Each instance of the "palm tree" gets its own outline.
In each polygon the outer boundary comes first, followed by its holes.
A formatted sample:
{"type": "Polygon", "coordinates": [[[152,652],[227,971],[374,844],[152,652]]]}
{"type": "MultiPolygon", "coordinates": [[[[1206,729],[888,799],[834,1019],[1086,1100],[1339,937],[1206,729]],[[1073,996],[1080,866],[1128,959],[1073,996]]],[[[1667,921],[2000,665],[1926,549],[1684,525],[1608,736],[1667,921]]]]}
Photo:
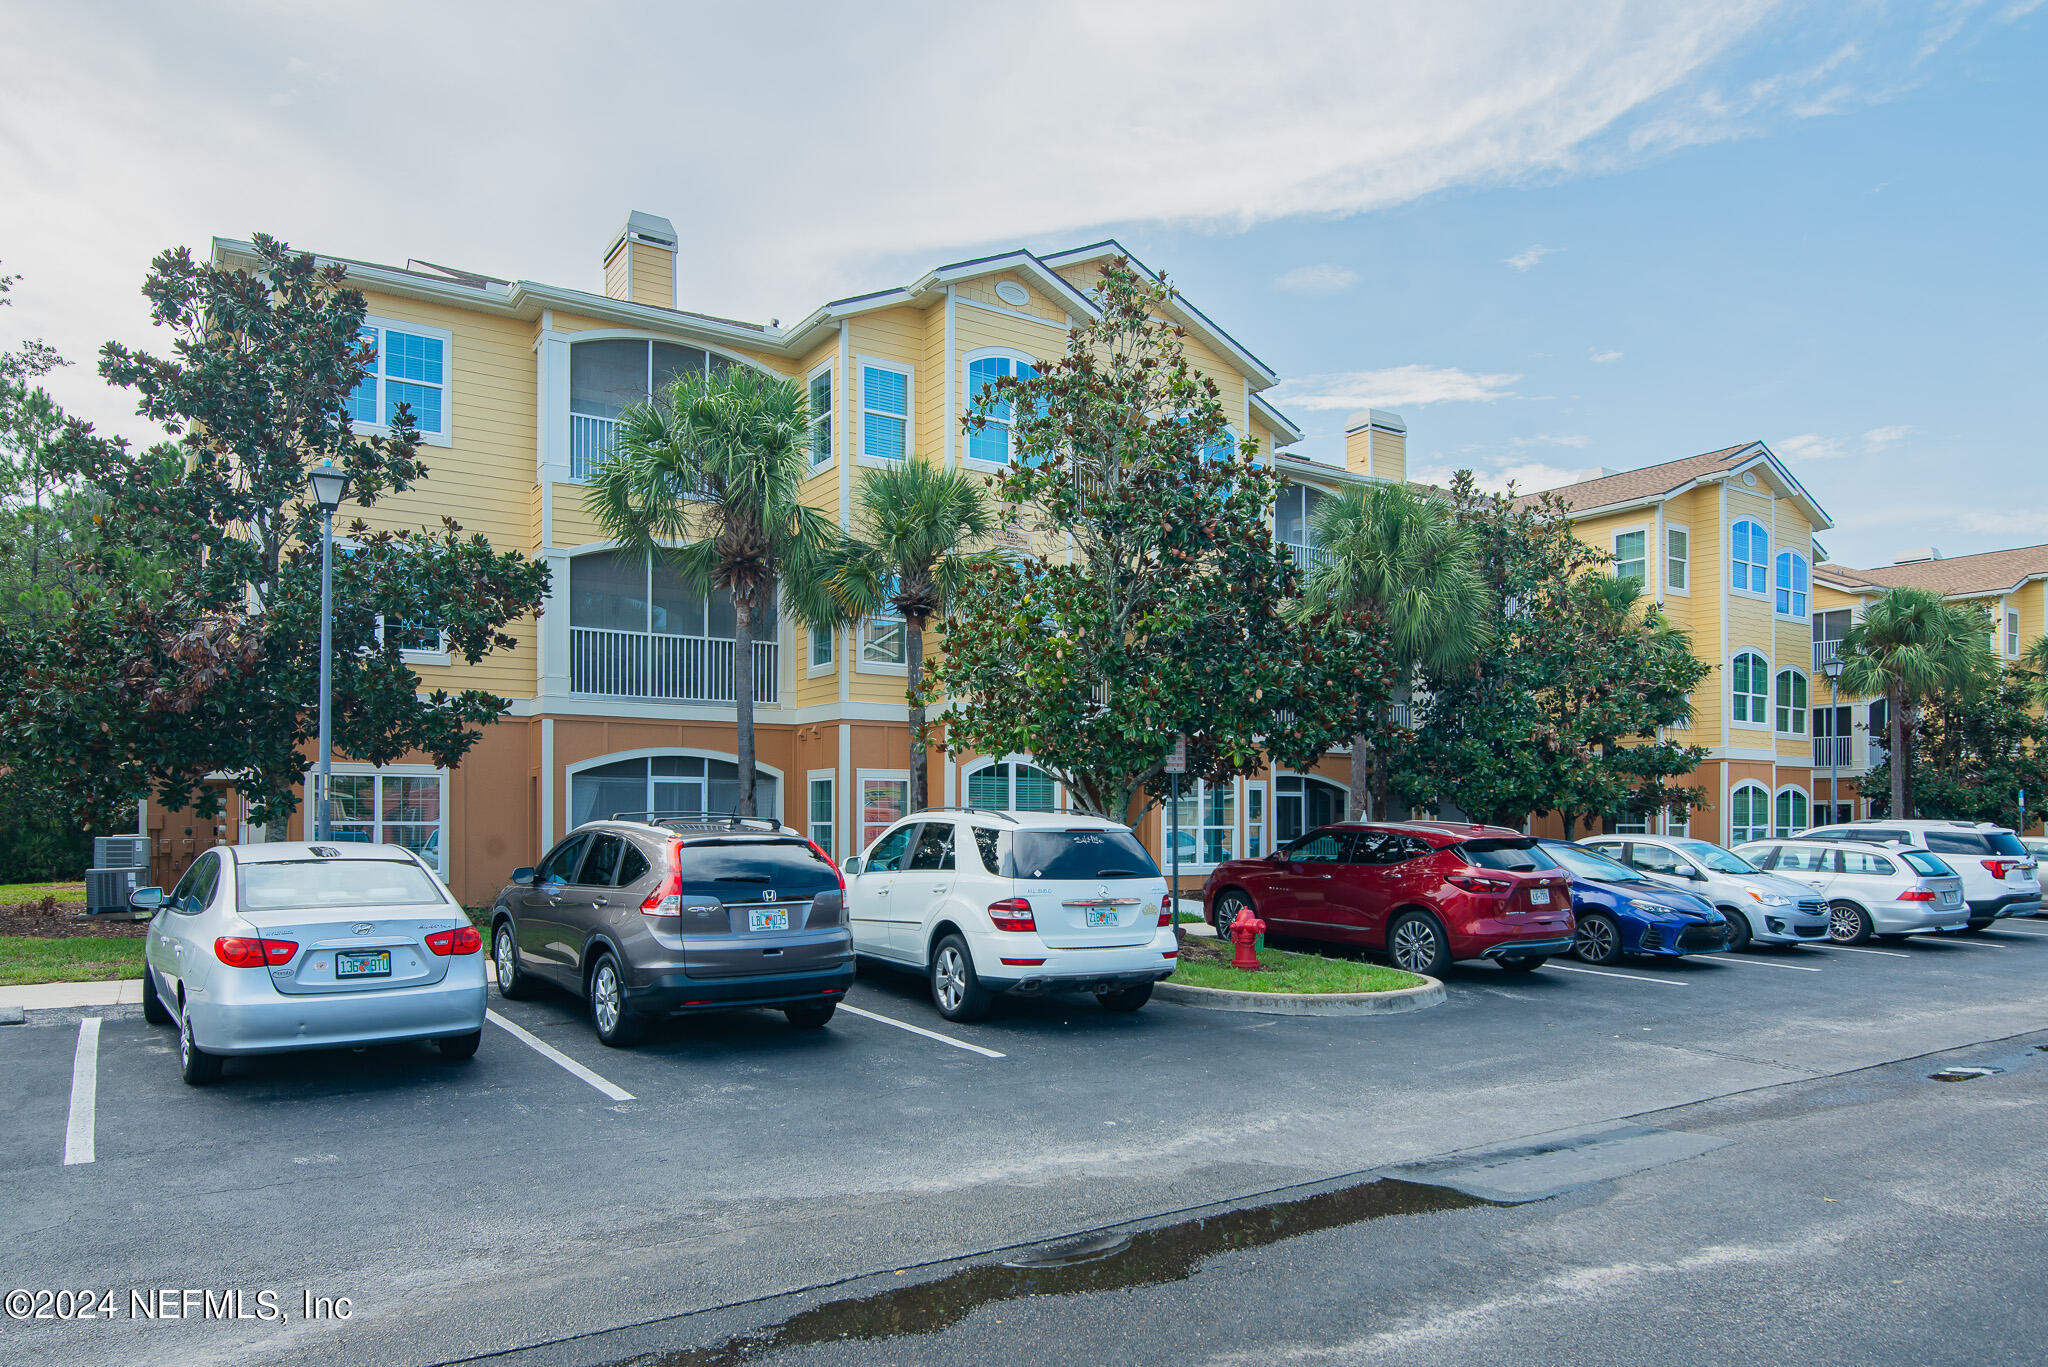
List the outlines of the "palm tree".
{"type": "MultiPolygon", "coordinates": [[[[1383,634],[1391,653],[1395,677],[1388,719],[1407,699],[1417,670],[1446,672],[1469,666],[1485,647],[1490,635],[1490,593],[1478,565],[1472,537],[1447,504],[1399,485],[1356,486],[1322,501],[1314,514],[1312,534],[1324,557],[1307,579],[1301,604],[1303,612],[1332,611],[1365,615],[1383,634]]],[[[1384,816],[1391,769],[1375,740],[1385,727],[1366,726],[1364,718],[1352,745],[1349,805],[1353,820],[1366,813],[1370,793],[1372,815],[1384,816]]]]}
{"type": "Polygon", "coordinates": [[[735,615],[732,679],[737,725],[738,813],[754,815],[755,758],[753,645],[757,611],[774,606],[777,594],[807,624],[831,619],[823,572],[839,533],[827,516],[802,502],[798,492],[808,469],[808,403],[802,383],[736,364],[717,374],[684,377],[648,403],[631,407],[620,417],[616,452],[591,474],[587,503],[606,533],[623,546],[668,560],[686,586],[698,592],[729,591],[735,615]]]}
{"type": "Polygon", "coordinates": [[[1867,608],[1862,619],[1851,626],[1841,645],[1842,670],[1838,685],[1841,693],[1883,696],[1887,702],[1892,816],[1907,819],[1914,815],[1910,773],[1914,715],[1923,699],[1946,689],[1970,690],[1993,672],[1988,640],[1989,626],[1978,609],[1946,602],[1939,594],[1926,589],[1903,587],[1889,589],[1867,608]]]}
{"type": "Polygon", "coordinates": [[[911,810],[923,808],[928,800],[925,698],[923,694],[924,632],[934,619],[943,617],[971,576],[994,565],[998,553],[968,548],[991,535],[994,518],[981,480],[960,470],[949,470],[913,455],[896,466],[863,470],[855,496],[859,528],[842,542],[832,561],[831,590],[843,615],[854,620],[872,618],[886,606],[904,621],[910,729],[911,810]]]}

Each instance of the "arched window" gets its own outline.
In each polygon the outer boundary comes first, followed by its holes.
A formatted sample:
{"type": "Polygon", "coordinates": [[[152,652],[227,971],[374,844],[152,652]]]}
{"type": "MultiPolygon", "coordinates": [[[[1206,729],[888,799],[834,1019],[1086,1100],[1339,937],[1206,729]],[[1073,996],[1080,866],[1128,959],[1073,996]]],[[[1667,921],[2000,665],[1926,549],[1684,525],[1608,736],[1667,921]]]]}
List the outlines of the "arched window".
{"type": "Polygon", "coordinates": [[[1801,618],[1808,617],[1810,582],[1810,568],[1807,558],[1797,552],[1788,550],[1780,553],[1776,560],[1776,610],[1778,614],[1801,618]]]}
{"type": "Polygon", "coordinates": [[[1746,782],[1734,788],[1730,795],[1729,840],[1731,845],[1765,838],[1769,835],[1770,809],[1770,795],[1764,787],[1752,782],[1746,782]]]}
{"type": "Polygon", "coordinates": [[[1732,693],[1731,716],[1734,721],[1756,726],[1769,725],[1768,692],[1770,677],[1769,665],[1761,655],[1746,651],[1736,655],[1731,668],[1732,693]]]}
{"type": "MultiPolygon", "coordinates": [[[[1038,374],[1035,362],[1020,353],[998,353],[972,353],[966,360],[967,382],[966,388],[967,410],[970,414],[980,411],[975,407],[991,385],[1003,378],[1030,379],[1038,374]]],[[[991,401],[985,409],[987,423],[978,430],[970,430],[967,435],[967,455],[970,459],[993,465],[1008,464],[1016,455],[1012,439],[1013,414],[1011,401],[991,401]]]]}
{"type": "Polygon", "coordinates": [[[1776,801],[1776,837],[1789,838],[1809,828],[1809,799],[1806,793],[1796,788],[1785,788],[1778,793],[1776,801]]]}
{"type": "Polygon", "coordinates": [[[717,373],[734,363],[727,358],[698,348],[642,339],[604,339],[573,344],[570,351],[570,476],[582,480],[612,453],[619,417],[628,407],[649,401],[680,378],[717,373]]]}
{"type": "Polygon", "coordinates": [[[1020,760],[986,763],[966,775],[967,805],[1002,810],[1050,812],[1056,810],[1056,786],[1051,776],[1044,771],[1026,762],[1020,760]]]}
{"type": "Polygon", "coordinates": [[[1775,730],[1782,735],[1804,735],[1807,729],[1808,683],[1806,675],[1796,670],[1788,669],[1778,672],[1775,681],[1775,730]]]}
{"type": "MultiPolygon", "coordinates": [[[[730,814],[737,808],[737,766],[731,759],[676,753],[635,757],[583,768],[570,774],[570,820],[573,825],[612,818],[616,813],[730,814]]],[[[777,776],[756,767],[755,810],[758,815],[776,817],[781,813],[777,776]]]]}
{"type": "Polygon", "coordinates": [[[1749,519],[1735,521],[1731,530],[1731,588],[1761,595],[1768,591],[1767,573],[1770,561],[1770,534],[1759,522],[1749,519]]]}

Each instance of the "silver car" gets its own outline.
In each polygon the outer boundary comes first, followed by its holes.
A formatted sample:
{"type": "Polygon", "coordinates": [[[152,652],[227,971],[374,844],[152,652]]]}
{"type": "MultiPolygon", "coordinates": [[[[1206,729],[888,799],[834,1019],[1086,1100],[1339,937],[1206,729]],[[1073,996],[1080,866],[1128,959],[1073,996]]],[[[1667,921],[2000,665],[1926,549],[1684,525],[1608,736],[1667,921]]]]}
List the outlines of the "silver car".
{"type": "Polygon", "coordinates": [[[1775,839],[1744,844],[1735,851],[1762,869],[1810,886],[1828,900],[1831,939],[1840,944],[1860,944],[1876,936],[1890,937],[1956,929],[1967,924],[1969,913],[1961,877],[1946,861],[1927,851],[1875,842],[1832,840],[1775,839]]]}
{"type": "Polygon", "coordinates": [[[1663,882],[1705,898],[1725,914],[1735,932],[1730,948],[1738,951],[1752,944],[1820,943],[1828,938],[1830,922],[1825,900],[1807,886],[1761,871],[1731,851],[1706,841],[1676,836],[1605,835],[1583,839],[1580,843],[1638,869],[1663,882]]]}
{"type": "Polygon", "coordinates": [[[130,905],[153,913],[145,945],[143,1014],[153,1024],[177,1024],[184,1080],[197,1086],[219,1078],[224,1057],[413,1040],[433,1040],[447,1058],[466,1059],[477,1050],[487,1007],[481,938],[454,897],[418,857],[397,845],[284,843],[216,847],[197,858],[168,896],[159,888],[137,889],[130,905]]]}

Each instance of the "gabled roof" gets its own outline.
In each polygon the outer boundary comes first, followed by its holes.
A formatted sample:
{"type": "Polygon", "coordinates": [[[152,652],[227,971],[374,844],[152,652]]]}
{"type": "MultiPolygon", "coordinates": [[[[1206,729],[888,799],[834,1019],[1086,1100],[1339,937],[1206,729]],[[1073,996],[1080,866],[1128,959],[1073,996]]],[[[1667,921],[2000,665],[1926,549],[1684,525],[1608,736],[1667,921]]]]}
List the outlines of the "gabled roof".
{"type": "Polygon", "coordinates": [[[1560,497],[1572,513],[1580,517],[1661,501],[1700,485],[1722,482],[1760,466],[1767,467],[1786,493],[1801,504],[1816,532],[1834,526],[1831,519],[1786,467],[1762,441],[1755,441],[1706,453],[1603,476],[1521,496],[1515,501],[1517,507],[1534,506],[1542,493],[1560,497]]]}
{"type": "Polygon", "coordinates": [[[2013,592],[2032,579],[2048,578],[2048,543],[1963,556],[1866,569],[1855,569],[1830,563],[1815,566],[1815,576],[1855,591],[1875,592],[1894,587],[1921,587],[1952,597],[2013,592]]]}
{"type": "MultiPolygon", "coordinates": [[[[1252,386],[1256,391],[1278,383],[1277,373],[1207,317],[1184,296],[1177,294],[1170,308],[1180,322],[1213,347],[1235,360],[1259,382],[1252,386]]],[[[1044,255],[1041,259],[1050,268],[1074,265],[1123,256],[1141,276],[1156,282],[1159,276],[1113,238],[1088,245],[1044,255]]]]}
{"type": "Polygon", "coordinates": [[[1251,406],[1254,414],[1273,426],[1281,438],[1274,443],[1276,447],[1290,445],[1301,440],[1305,434],[1301,428],[1260,395],[1254,393],[1251,397],[1251,406]]]}

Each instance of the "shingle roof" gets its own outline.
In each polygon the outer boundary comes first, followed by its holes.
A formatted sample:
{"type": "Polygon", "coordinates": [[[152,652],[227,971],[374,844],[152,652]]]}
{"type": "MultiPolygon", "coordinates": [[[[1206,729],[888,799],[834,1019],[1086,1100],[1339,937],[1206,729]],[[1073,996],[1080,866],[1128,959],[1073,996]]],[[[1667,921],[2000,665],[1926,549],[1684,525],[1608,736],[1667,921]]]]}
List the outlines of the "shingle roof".
{"type": "Polygon", "coordinates": [[[1852,569],[1831,564],[1816,567],[1816,574],[1877,588],[1909,586],[1929,589],[1947,595],[1986,593],[2009,589],[2027,578],[2048,573],[2048,543],[1944,559],[1865,569],[1852,569]]]}
{"type": "Polygon", "coordinates": [[[1757,446],[1752,442],[1711,452],[1582,481],[1518,497],[1516,507],[1534,506],[1541,492],[1560,497],[1570,509],[1577,510],[1627,503],[1671,492],[1698,478],[1723,471],[1741,462],[1737,459],[1757,446]]]}

